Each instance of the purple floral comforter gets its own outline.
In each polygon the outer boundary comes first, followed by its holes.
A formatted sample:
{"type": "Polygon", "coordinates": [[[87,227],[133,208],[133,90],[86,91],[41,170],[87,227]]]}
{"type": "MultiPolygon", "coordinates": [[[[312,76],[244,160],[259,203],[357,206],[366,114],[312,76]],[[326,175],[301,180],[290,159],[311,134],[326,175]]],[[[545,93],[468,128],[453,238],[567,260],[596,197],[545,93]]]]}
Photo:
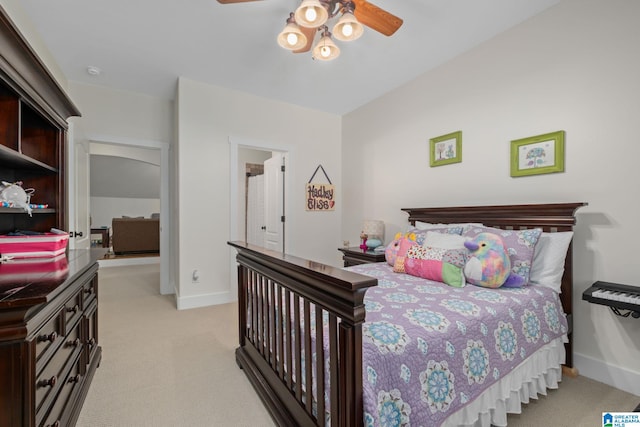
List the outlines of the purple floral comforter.
{"type": "Polygon", "coordinates": [[[449,416],[479,396],[485,389],[499,380],[546,343],[567,333],[567,323],[557,294],[548,288],[530,286],[519,289],[489,289],[468,285],[462,288],[457,288],[405,274],[396,273],[385,263],[350,266],[349,270],[378,278],[378,286],[367,291],[365,299],[367,313],[363,331],[363,382],[365,425],[392,426],[407,425],[438,426],[449,416]]]}

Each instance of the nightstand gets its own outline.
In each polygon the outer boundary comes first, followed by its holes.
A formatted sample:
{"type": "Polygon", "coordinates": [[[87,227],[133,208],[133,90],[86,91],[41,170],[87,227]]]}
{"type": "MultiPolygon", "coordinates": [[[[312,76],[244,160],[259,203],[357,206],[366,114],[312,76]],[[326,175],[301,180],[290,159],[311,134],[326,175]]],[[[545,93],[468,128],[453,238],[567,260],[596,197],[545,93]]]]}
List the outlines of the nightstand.
{"type": "Polygon", "coordinates": [[[355,265],[370,263],[385,262],[385,252],[376,252],[372,250],[364,251],[358,247],[350,247],[348,248],[338,248],[339,251],[343,252],[343,257],[344,267],[347,267],[355,265]]]}

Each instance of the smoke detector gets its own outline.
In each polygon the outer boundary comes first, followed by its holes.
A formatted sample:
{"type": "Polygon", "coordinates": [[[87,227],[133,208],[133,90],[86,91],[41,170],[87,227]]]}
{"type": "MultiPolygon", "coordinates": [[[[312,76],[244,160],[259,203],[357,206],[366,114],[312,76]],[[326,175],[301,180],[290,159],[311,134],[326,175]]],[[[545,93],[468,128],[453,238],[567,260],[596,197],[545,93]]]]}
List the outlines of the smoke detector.
{"type": "Polygon", "coordinates": [[[87,69],[87,73],[92,76],[97,76],[101,74],[101,70],[97,67],[93,66],[88,66],[87,69]]]}

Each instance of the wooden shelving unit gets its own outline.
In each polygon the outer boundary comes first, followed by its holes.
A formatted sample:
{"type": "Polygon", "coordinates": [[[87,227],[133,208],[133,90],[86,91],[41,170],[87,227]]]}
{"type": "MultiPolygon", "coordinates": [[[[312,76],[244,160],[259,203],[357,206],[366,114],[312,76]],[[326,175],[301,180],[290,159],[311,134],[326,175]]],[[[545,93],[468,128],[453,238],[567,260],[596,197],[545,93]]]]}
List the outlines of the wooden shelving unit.
{"type": "Polygon", "coordinates": [[[23,188],[34,188],[35,192],[31,198],[31,203],[48,205],[48,209],[34,210],[31,217],[22,209],[0,208],[0,235],[18,229],[36,231],[47,231],[53,227],[64,230],[68,229],[66,206],[65,148],[69,117],[81,114],[49,72],[4,11],[0,8],[0,112],[0,180],[8,182],[23,181],[23,188]]]}
{"type": "MultiPolygon", "coordinates": [[[[30,263],[10,261],[0,263],[0,427],[70,426],[75,424],[92,379],[101,359],[101,348],[98,344],[98,258],[105,250],[71,250],[55,258],[34,260],[30,263]]],[[[0,6],[0,180],[10,182],[22,181],[24,188],[34,188],[31,204],[49,205],[46,209],[33,209],[31,216],[21,208],[0,208],[0,235],[15,230],[47,232],[52,228],[68,230],[65,159],[68,127],[67,118],[81,114],[57,83],[0,6]]]]}

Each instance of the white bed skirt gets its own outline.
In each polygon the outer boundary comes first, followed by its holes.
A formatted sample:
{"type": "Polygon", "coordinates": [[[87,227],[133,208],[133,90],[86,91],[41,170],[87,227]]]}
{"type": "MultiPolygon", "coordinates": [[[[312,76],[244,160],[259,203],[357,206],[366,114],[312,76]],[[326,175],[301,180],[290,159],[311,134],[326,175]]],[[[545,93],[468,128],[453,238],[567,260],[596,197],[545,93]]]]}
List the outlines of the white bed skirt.
{"type": "Polygon", "coordinates": [[[562,376],[562,370],[561,366],[565,361],[565,352],[564,343],[568,341],[566,335],[548,343],[498,382],[491,386],[475,400],[445,420],[442,426],[473,427],[507,426],[507,413],[521,413],[521,404],[537,398],[539,394],[546,395],[546,389],[557,389],[562,376]]]}

